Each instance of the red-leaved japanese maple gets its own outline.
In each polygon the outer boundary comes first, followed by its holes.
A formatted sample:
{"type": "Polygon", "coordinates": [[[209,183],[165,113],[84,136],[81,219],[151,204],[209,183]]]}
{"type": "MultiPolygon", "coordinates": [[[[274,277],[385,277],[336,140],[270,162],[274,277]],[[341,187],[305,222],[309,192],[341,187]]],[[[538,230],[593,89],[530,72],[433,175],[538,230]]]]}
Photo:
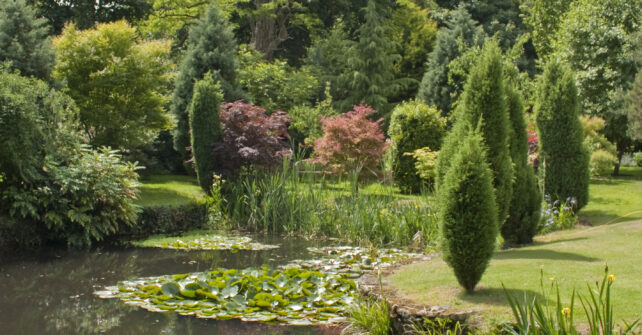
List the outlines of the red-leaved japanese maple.
{"type": "Polygon", "coordinates": [[[334,172],[344,173],[354,171],[362,168],[371,171],[378,171],[383,155],[389,144],[385,142],[385,136],[381,128],[382,118],[374,122],[367,117],[377,112],[372,108],[366,105],[354,106],[353,110],[339,116],[325,118],[321,118],[322,127],[324,133],[323,137],[314,142],[314,150],[316,155],[314,161],[324,166],[334,172]]]}

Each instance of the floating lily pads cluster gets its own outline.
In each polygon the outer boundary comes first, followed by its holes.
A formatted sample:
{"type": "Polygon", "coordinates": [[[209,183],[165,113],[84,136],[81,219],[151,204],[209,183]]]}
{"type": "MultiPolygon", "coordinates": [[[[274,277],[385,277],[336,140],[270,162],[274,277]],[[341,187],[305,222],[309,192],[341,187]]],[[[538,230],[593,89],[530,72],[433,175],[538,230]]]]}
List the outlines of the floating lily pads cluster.
{"type": "Polygon", "coordinates": [[[155,247],[168,249],[187,250],[230,250],[234,251],[243,250],[266,250],[280,247],[276,245],[267,245],[253,241],[250,237],[242,236],[233,236],[211,235],[207,234],[205,236],[193,238],[171,238],[153,239],[134,244],[145,247],[155,247]]]}
{"type": "Polygon", "coordinates": [[[183,315],[219,319],[239,318],[245,321],[281,322],[293,325],[304,325],[336,322],[340,320],[346,307],[354,301],[356,289],[355,282],[345,274],[331,273],[329,274],[292,267],[274,271],[264,267],[259,269],[232,270],[218,269],[207,272],[155,277],[121,282],[117,285],[95,293],[100,298],[119,298],[129,305],[137,306],[153,312],[173,311],[183,315]]]}
{"type": "Polygon", "coordinates": [[[285,268],[294,267],[300,267],[304,269],[315,271],[322,271],[326,273],[345,274],[352,278],[357,278],[365,273],[380,268],[392,265],[401,261],[419,256],[419,254],[402,252],[400,249],[379,249],[345,246],[338,247],[307,248],[310,252],[324,255],[322,258],[309,260],[296,260],[285,266],[285,268]]]}

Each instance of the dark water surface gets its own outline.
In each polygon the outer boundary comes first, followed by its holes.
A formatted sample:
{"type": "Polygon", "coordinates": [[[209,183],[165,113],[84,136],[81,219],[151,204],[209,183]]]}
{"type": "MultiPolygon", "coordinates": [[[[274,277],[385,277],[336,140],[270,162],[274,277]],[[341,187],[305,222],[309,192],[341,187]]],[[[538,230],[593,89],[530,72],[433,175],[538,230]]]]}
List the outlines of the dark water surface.
{"type": "Polygon", "coordinates": [[[42,250],[35,252],[15,254],[0,253],[0,334],[191,334],[337,334],[340,330],[336,327],[290,327],[228,320],[224,321],[199,319],[170,313],[157,313],[126,305],[117,299],[101,299],[94,296],[93,292],[105,286],[115,285],[118,281],[143,277],[203,271],[216,267],[235,268],[257,267],[262,265],[275,266],[297,259],[313,258],[305,248],[312,246],[324,246],[323,242],[289,238],[285,239],[264,237],[256,239],[263,243],[281,245],[278,249],[262,251],[181,251],[150,248],[118,247],[105,247],[92,251],[42,250]]]}

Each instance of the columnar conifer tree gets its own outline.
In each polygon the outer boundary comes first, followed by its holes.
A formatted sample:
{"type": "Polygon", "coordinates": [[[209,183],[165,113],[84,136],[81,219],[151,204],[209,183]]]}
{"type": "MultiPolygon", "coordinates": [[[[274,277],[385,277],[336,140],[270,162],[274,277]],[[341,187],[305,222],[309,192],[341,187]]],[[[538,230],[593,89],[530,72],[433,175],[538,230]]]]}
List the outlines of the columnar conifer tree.
{"type": "Polygon", "coordinates": [[[508,148],[509,126],[507,107],[504,92],[503,69],[500,49],[496,41],[492,40],[486,43],[476,64],[469,75],[456,111],[454,128],[445,139],[440,152],[437,163],[437,173],[436,184],[438,189],[442,183],[444,177],[452,163],[453,157],[463,138],[469,125],[476,125],[481,121],[481,135],[487,148],[487,156],[493,175],[493,184],[495,191],[499,222],[503,223],[507,216],[512,194],[513,168],[508,148]]]}
{"type": "Polygon", "coordinates": [[[174,141],[175,149],[183,155],[184,160],[190,158],[186,148],[190,145],[188,110],[193,94],[194,82],[202,78],[207,72],[211,72],[213,80],[220,83],[226,101],[234,101],[243,96],[236,78],[237,60],[236,56],[237,46],[232,30],[226,18],[216,6],[212,5],[205,14],[191,29],[188,44],[188,50],[180,66],[180,71],[176,81],[175,88],[172,100],[171,111],[175,116],[177,122],[177,126],[174,132],[174,141]]]}
{"type": "Polygon", "coordinates": [[[215,163],[212,152],[212,144],[221,140],[220,107],[223,99],[223,95],[219,84],[213,82],[212,76],[208,73],[205,78],[197,82],[194,87],[194,92],[189,111],[190,135],[193,160],[196,170],[197,176],[200,186],[208,193],[212,185],[212,177],[215,170],[215,163]]]}
{"type": "Polygon", "coordinates": [[[558,199],[564,200],[569,197],[576,198],[578,210],[588,203],[589,169],[590,155],[583,142],[584,137],[581,123],[578,116],[579,104],[576,84],[573,74],[567,67],[553,60],[546,64],[544,71],[537,84],[536,99],[534,109],[536,116],[537,127],[539,131],[540,155],[543,187],[546,194],[558,199]]]}
{"type": "Polygon", "coordinates": [[[495,194],[492,183],[493,178],[488,161],[483,137],[479,131],[473,131],[468,126],[457,150],[452,157],[451,164],[438,191],[439,210],[438,219],[442,235],[442,250],[444,259],[454,271],[457,281],[471,294],[487,267],[494,250],[498,227],[497,208],[494,200],[495,194]]]}
{"type": "Polygon", "coordinates": [[[514,85],[508,84],[506,88],[506,94],[511,132],[509,143],[510,154],[513,164],[515,181],[513,187],[513,194],[510,204],[508,217],[500,229],[506,245],[525,244],[530,243],[535,234],[539,220],[542,197],[538,187],[533,168],[528,163],[528,138],[524,116],[524,107],[520,92],[515,89],[514,85]]]}
{"type": "Polygon", "coordinates": [[[51,41],[47,38],[48,32],[47,21],[43,18],[37,18],[35,9],[27,5],[24,0],[8,1],[0,1],[0,62],[12,61],[12,67],[19,70],[22,75],[27,76],[34,76],[40,79],[48,80],[54,61],[54,55],[51,49],[51,41]]]}
{"type": "Polygon", "coordinates": [[[483,39],[483,29],[473,20],[468,12],[462,7],[453,12],[452,16],[445,27],[439,30],[435,47],[428,56],[428,68],[424,75],[418,91],[417,98],[427,104],[436,106],[442,113],[442,115],[448,115],[456,98],[453,94],[456,88],[448,84],[449,70],[448,65],[455,59],[461,56],[464,50],[461,50],[460,42],[468,46],[472,46],[483,39]]]}

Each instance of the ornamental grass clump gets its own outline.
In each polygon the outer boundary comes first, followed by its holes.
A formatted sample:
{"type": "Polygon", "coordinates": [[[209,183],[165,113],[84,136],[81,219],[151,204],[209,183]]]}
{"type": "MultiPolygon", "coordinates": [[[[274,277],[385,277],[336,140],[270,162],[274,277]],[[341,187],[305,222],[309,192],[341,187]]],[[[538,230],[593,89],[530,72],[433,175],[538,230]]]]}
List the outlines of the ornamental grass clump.
{"type": "Polygon", "coordinates": [[[468,293],[473,293],[475,287],[481,278],[495,249],[495,243],[498,230],[497,208],[495,204],[495,191],[492,184],[492,173],[488,164],[482,136],[478,131],[469,130],[466,136],[452,159],[450,167],[443,177],[443,181],[438,191],[439,206],[438,219],[442,235],[442,248],[444,260],[452,268],[459,283],[465,288],[468,293]]]}

